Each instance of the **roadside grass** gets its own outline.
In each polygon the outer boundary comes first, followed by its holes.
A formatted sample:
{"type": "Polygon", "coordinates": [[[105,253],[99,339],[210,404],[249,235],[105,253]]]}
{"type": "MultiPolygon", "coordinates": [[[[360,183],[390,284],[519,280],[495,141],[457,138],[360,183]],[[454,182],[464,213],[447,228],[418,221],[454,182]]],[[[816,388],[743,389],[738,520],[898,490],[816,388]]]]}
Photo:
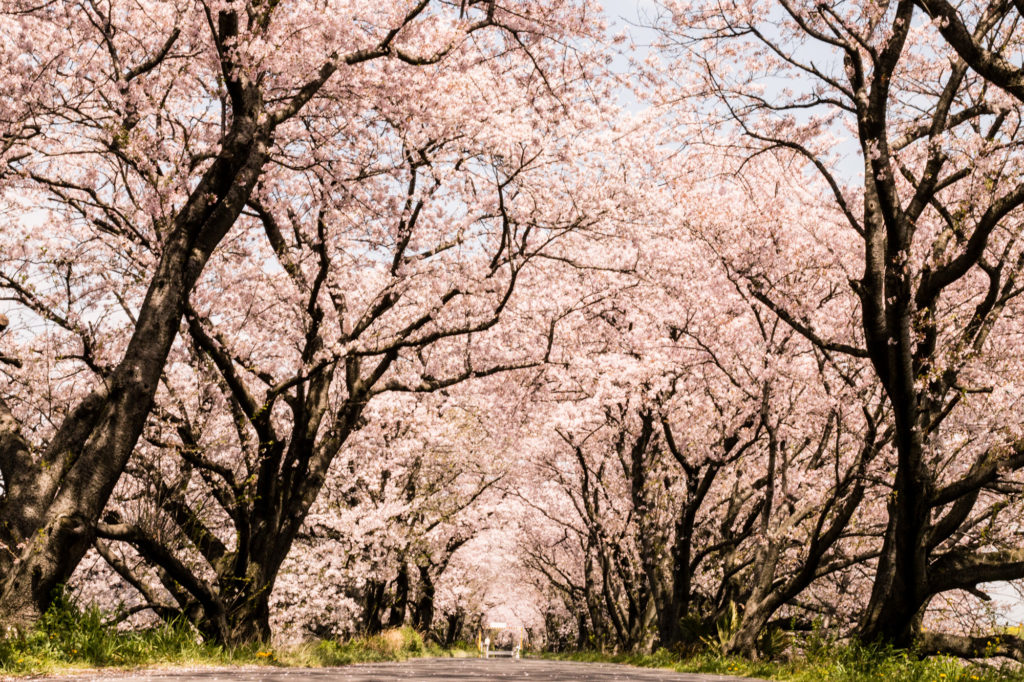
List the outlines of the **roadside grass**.
{"type": "Polygon", "coordinates": [[[738,657],[727,657],[709,651],[694,655],[680,656],[662,648],[651,654],[607,654],[591,651],[532,654],[537,657],[560,660],[619,663],[643,667],[666,668],[680,672],[707,673],[793,682],[858,682],[865,681],[906,682],[992,682],[1024,679],[1024,671],[1016,664],[981,666],[950,657],[935,657],[922,660],[905,651],[888,648],[855,644],[823,643],[810,641],[801,656],[789,661],[753,661],[738,657]]]}
{"type": "Polygon", "coordinates": [[[243,650],[233,651],[202,643],[191,627],[184,623],[174,623],[135,632],[120,632],[108,623],[107,615],[94,607],[81,611],[62,598],[49,610],[33,630],[0,640],[0,675],[18,675],[48,673],[75,668],[110,667],[127,668],[146,664],[159,665],[173,662],[180,665],[207,664],[229,664],[248,659],[256,653],[243,650]]]}
{"type": "MultiPolygon", "coordinates": [[[[286,647],[253,645],[230,648],[204,643],[189,623],[179,622],[137,631],[118,631],[107,614],[95,608],[80,610],[67,599],[60,599],[32,631],[0,640],[0,677],[69,673],[86,669],[131,669],[145,667],[212,667],[239,666],[324,667],[366,662],[398,661],[418,657],[468,656],[477,654],[471,644],[448,650],[425,643],[419,633],[410,628],[387,630],[377,635],[354,638],[343,642],[324,640],[286,647]]],[[[990,682],[1024,679],[1020,666],[984,667],[942,657],[920,660],[909,653],[886,648],[837,643],[813,636],[799,643],[800,656],[788,661],[752,661],[742,658],[721,656],[709,651],[684,656],[662,649],[648,655],[632,654],[611,655],[593,651],[562,653],[526,653],[530,657],[588,662],[608,662],[685,671],[798,682],[859,682],[867,679],[900,682],[990,682]]]]}
{"type": "Polygon", "coordinates": [[[364,662],[398,661],[421,656],[466,656],[461,649],[448,650],[425,644],[420,634],[410,628],[387,630],[377,635],[356,638],[343,642],[324,640],[286,647],[275,647],[256,644],[230,648],[203,642],[192,626],[183,621],[136,631],[120,631],[110,624],[110,616],[95,608],[80,610],[66,599],[60,599],[31,631],[16,636],[0,639],[0,678],[73,672],[78,669],[130,669],[144,667],[197,667],[258,665],[292,667],[322,667],[364,662]]]}
{"type": "Polygon", "coordinates": [[[354,638],[343,642],[324,640],[310,642],[281,650],[276,661],[282,665],[308,667],[338,666],[356,663],[398,661],[420,657],[465,657],[469,655],[468,650],[459,647],[448,649],[424,642],[419,632],[407,627],[387,630],[378,635],[354,638]]]}

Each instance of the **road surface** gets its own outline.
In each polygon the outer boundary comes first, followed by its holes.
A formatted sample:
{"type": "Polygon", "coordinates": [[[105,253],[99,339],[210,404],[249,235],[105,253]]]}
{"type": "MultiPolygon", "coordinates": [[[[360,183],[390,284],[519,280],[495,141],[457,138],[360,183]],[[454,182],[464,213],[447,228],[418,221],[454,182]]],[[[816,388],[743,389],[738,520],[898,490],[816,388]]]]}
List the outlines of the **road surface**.
{"type": "Polygon", "coordinates": [[[361,664],[335,668],[306,669],[261,667],[257,668],[178,671],[153,671],[75,675],[72,679],[76,682],[98,679],[134,682],[373,682],[390,680],[440,682],[483,682],[513,680],[525,680],[529,682],[723,682],[743,680],[750,682],[752,678],[741,678],[717,675],[693,674],[620,665],[539,660],[479,659],[436,658],[432,659],[418,659],[400,663],[361,664]]]}

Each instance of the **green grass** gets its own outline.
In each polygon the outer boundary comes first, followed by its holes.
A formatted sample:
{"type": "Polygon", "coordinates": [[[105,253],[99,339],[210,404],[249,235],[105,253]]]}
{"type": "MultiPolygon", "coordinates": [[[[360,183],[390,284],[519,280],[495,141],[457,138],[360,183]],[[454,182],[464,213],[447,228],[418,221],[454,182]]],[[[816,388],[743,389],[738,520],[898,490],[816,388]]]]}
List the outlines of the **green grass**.
{"type": "Polygon", "coordinates": [[[938,657],[921,660],[903,651],[871,646],[811,643],[802,657],[787,662],[769,661],[754,661],[737,657],[726,657],[710,652],[682,658],[662,648],[649,655],[633,654],[612,655],[595,652],[574,652],[563,654],[538,654],[545,658],[591,662],[611,662],[647,667],[667,668],[682,672],[708,673],[800,682],[857,682],[875,680],[890,682],[989,682],[1024,679],[1024,673],[1019,666],[983,667],[968,664],[956,658],[938,657]]]}
{"type": "Polygon", "coordinates": [[[433,644],[425,644],[420,634],[411,628],[389,629],[378,635],[356,638],[343,642],[324,640],[307,643],[282,650],[278,655],[277,660],[281,665],[311,667],[336,666],[356,663],[396,661],[419,657],[463,657],[471,655],[466,648],[445,649],[433,644]]]}
{"type": "Polygon", "coordinates": [[[0,640],[0,677],[34,675],[89,668],[114,668],[257,665],[322,667],[364,662],[395,661],[413,657],[467,655],[458,650],[446,650],[425,644],[419,633],[409,628],[389,630],[378,635],[355,638],[345,642],[325,641],[312,642],[293,647],[276,648],[258,644],[232,648],[205,643],[188,623],[180,622],[137,631],[119,631],[109,624],[108,615],[95,608],[79,610],[68,599],[59,599],[33,630],[18,636],[0,640]]]}
{"type": "Polygon", "coordinates": [[[202,643],[192,628],[182,622],[134,632],[119,632],[109,625],[105,614],[95,608],[80,611],[62,598],[46,613],[41,621],[33,630],[12,638],[0,639],[0,675],[32,674],[79,667],[133,667],[145,664],[179,663],[184,664],[222,664],[250,658],[250,651],[232,651],[202,643]]]}
{"type": "MultiPolygon", "coordinates": [[[[0,639],[0,677],[44,674],[90,668],[182,667],[256,665],[320,667],[365,662],[395,661],[424,656],[476,656],[475,648],[468,644],[450,651],[426,644],[419,634],[410,628],[389,630],[377,635],[356,638],[343,642],[326,640],[279,648],[258,645],[230,648],[204,643],[191,626],[182,622],[139,631],[122,632],[110,625],[108,616],[95,608],[80,610],[67,599],[60,599],[33,630],[13,638],[0,639]]],[[[702,672],[800,682],[857,682],[865,680],[883,680],[887,682],[989,682],[1024,679],[1020,666],[981,668],[955,659],[938,657],[921,661],[905,652],[885,648],[838,644],[813,635],[802,643],[803,656],[791,661],[753,661],[706,652],[682,657],[663,649],[648,655],[630,654],[612,655],[587,651],[564,654],[530,654],[540,657],[565,660],[621,663],[647,667],[669,668],[682,672],[702,672]]]]}

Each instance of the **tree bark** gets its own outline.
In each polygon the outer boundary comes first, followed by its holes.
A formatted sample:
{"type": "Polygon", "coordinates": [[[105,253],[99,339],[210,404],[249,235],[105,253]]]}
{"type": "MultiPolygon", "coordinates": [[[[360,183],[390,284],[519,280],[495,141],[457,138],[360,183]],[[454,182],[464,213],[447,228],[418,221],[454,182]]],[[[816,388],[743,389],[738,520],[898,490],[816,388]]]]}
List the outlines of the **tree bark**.
{"type": "Polygon", "coordinates": [[[388,622],[389,628],[401,627],[404,625],[408,607],[410,584],[408,564],[402,563],[399,569],[395,582],[395,594],[389,611],[388,622]]]}
{"type": "MultiPolygon", "coordinates": [[[[0,591],[0,625],[20,630],[34,622],[49,605],[54,590],[68,579],[94,539],[94,526],[133,451],[150,410],[164,363],[176,336],[189,295],[212,252],[240,214],[267,158],[272,131],[239,112],[223,145],[223,150],[190,196],[167,237],[125,354],[108,379],[70,412],[37,464],[27,468],[28,476],[9,467],[3,470],[4,480],[9,482],[0,506],[5,523],[6,543],[17,548],[17,558],[0,567],[4,569],[0,591]]],[[[3,408],[0,464],[15,464],[26,461],[25,441],[7,408],[3,408]]],[[[258,101],[252,101],[252,110],[258,109],[258,101]]]]}
{"type": "Polygon", "coordinates": [[[413,619],[413,627],[420,632],[429,635],[433,624],[434,614],[435,585],[430,572],[430,566],[423,565],[418,567],[419,575],[419,595],[416,601],[413,619]]]}

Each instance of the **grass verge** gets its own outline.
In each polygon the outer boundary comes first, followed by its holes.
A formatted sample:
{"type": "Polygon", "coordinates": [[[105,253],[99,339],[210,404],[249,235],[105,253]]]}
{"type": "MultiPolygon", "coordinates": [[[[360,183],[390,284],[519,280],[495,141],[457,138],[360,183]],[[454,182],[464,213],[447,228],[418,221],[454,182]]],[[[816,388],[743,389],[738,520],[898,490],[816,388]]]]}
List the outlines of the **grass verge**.
{"type": "Polygon", "coordinates": [[[974,665],[955,658],[937,657],[921,660],[905,651],[855,644],[833,644],[808,646],[803,656],[790,661],[757,661],[708,653],[682,657],[663,649],[650,654],[622,654],[612,655],[589,651],[564,653],[541,653],[534,656],[559,660],[618,663],[644,667],[665,668],[681,672],[708,673],[794,682],[852,682],[873,681],[898,682],[998,682],[1024,679],[1024,673],[1018,665],[990,666],[974,665]]]}
{"type": "MultiPolygon", "coordinates": [[[[182,667],[260,665],[292,667],[323,667],[365,662],[399,661],[414,657],[476,655],[464,649],[447,650],[425,644],[419,634],[410,628],[388,630],[378,635],[356,638],[343,642],[321,640],[283,649],[257,645],[229,648],[203,642],[188,623],[165,624],[148,630],[121,632],[112,626],[106,614],[94,608],[81,611],[66,599],[60,599],[33,630],[16,637],[0,639],[0,677],[69,673],[76,670],[101,668],[182,667]]],[[[803,643],[803,656],[791,661],[756,661],[707,653],[682,657],[663,649],[648,655],[631,654],[611,655],[588,651],[563,654],[539,653],[530,657],[591,662],[607,662],[671,669],[681,672],[711,673],[797,682],[858,682],[866,680],[893,682],[991,682],[1024,679],[1020,666],[986,667],[967,664],[957,659],[939,657],[921,660],[905,652],[879,647],[839,644],[812,637],[803,643]]]]}
{"type": "Polygon", "coordinates": [[[399,661],[414,657],[465,655],[459,650],[447,650],[425,644],[419,633],[410,628],[387,630],[378,635],[355,638],[344,642],[326,640],[279,648],[257,645],[229,648],[204,642],[188,623],[174,623],[137,631],[119,631],[110,624],[108,616],[95,607],[82,611],[66,600],[59,600],[34,629],[18,636],[0,639],[0,677],[17,677],[31,675],[68,673],[81,669],[130,669],[144,667],[184,667],[252,665],[320,667],[365,662],[399,661]]]}

